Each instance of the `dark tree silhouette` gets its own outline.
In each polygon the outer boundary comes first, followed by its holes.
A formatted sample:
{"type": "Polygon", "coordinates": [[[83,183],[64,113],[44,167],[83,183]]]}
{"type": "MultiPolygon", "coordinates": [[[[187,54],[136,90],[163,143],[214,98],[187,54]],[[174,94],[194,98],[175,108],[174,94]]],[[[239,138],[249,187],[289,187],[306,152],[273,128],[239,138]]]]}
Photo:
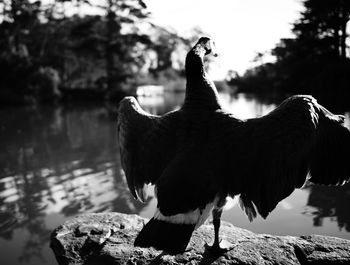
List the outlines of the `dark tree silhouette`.
{"type": "Polygon", "coordinates": [[[294,23],[292,30],[295,36],[294,38],[282,39],[271,52],[276,58],[276,62],[263,64],[246,72],[244,76],[238,80],[241,90],[250,91],[259,91],[264,92],[277,90],[292,93],[348,92],[348,90],[350,63],[346,42],[348,37],[346,32],[347,30],[347,23],[350,18],[350,2],[342,0],[306,0],[303,2],[305,9],[301,14],[301,18],[294,23]]]}
{"type": "MultiPolygon", "coordinates": [[[[171,32],[149,22],[149,13],[143,0],[109,0],[101,1],[77,0],[73,1],[63,0],[49,1],[9,0],[0,2],[0,73],[0,102],[8,104],[47,101],[54,97],[58,98],[60,94],[58,87],[63,94],[63,98],[98,99],[105,99],[107,95],[122,91],[131,94],[138,84],[141,70],[148,74],[150,72],[157,74],[161,71],[167,71],[173,66],[172,55],[179,45],[186,43],[186,40],[171,32]],[[94,15],[83,15],[83,5],[93,5],[98,12],[94,15]],[[148,53],[155,53],[158,58],[151,58],[148,53]],[[75,6],[68,15],[68,7],[75,6]],[[152,60],[157,62],[154,70],[152,60]]],[[[170,75],[180,76],[179,71],[174,71],[170,75]]]]}
{"type": "MultiPolygon", "coordinates": [[[[335,56],[338,56],[344,59],[347,57],[346,51],[347,27],[347,23],[350,18],[350,5],[349,1],[343,0],[324,0],[320,1],[314,0],[307,0],[304,4],[306,9],[300,22],[296,24],[294,30],[299,36],[307,34],[316,36],[316,37],[320,42],[324,42],[324,48],[328,48],[333,52],[335,56]]],[[[321,48],[323,45],[320,45],[321,48]]]]}
{"type": "Polygon", "coordinates": [[[108,0],[106,8],[106,43],[105,41],[106,49],[105,55],[106,60],[107,78],[107,88],[110,90],[117,86],[128,77],[122,67],[120,62],[124,60],[131,60],[127,58],[131,53],[130,48],[134,47],[137,42],[149,43],[149,38],[137,32],[133,32],[126,34],[121,34],[122,24],[133,24],[139,20],[146,19],[148,16],[148,12],[146,12],[146,4],[141,0],[124,1],[122,0],[108,0]]]}

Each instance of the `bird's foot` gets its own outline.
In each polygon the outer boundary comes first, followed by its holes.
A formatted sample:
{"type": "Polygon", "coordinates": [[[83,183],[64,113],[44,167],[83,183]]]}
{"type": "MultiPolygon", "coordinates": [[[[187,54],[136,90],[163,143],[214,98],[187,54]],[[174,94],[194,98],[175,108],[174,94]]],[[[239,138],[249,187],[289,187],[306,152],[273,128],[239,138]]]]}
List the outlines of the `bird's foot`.
{"type": "Polygon", "coordinates": [[[214,242],[211,246],[206,243],[205,246],[205,248],[208,252],[214,256],[220,256],[233,249],[234,247],[235,246],[225,240],[220,240],[220,242],[214,242]]]}

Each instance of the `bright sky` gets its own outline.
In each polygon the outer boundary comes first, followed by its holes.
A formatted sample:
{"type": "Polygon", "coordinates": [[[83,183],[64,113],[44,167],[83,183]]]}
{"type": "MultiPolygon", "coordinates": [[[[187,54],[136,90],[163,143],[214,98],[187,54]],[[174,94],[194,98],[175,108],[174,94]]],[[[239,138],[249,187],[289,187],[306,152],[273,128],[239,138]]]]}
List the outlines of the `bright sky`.
{"type": "Polygon", "coordinates": [[[193,0],[179,0],[175,1],[165,0],[145,0],[149,10],[152,14],[153,21],[159,25],[171,27],[181,34],[186,34],[193,28],[197,26],[210,35],[216,43],[217,48],[220,55],[215,61],[211,74],[214,79],[220,79],[224,77],[229,69],[236,70],[241,74],[248,68],[254,66],[252,61],[258,52],[270,51],[281,38],[291,37],[291,25],[295,20],[299,18],[302,7],[301,0],[193,0]]]}

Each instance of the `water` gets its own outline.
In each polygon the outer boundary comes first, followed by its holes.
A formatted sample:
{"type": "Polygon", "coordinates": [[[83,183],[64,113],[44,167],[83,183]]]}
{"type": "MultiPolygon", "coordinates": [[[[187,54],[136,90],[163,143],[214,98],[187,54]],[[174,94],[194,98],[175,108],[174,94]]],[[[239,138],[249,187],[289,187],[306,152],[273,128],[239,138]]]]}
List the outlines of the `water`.
{"type": "MultiPolygon", "coordinates": [[[[120,164],[116,135],[116,125],[114,116],[109,114],[104,106],[67,106],[63,107],[19,108],[0,109],[0,264],[6,265],[25,264],[56,264],[55,258],[49,247],[49,237],[52,230],[66,220],[80,213],[116,211],[126,213],[136,213],[146,217],[151,217],[155,206],[155,200],[151,199],[147,204],[138,203],[130,196],[120,164]]],[[[297,190],[289,197],[282,201],[266,220],[259,218],[250,223],[238,206],[233,203],[232,209],[223,213],[223,219],[229,221],[238,226],[260,233],[268,233],[281,235],[324,234],[350,239],[350,213],[349,209],[350,185],[335,188],[314,186],[308,186],[301,190],[297,190]]],[[[242,95],[235,97],[221,95],[225,107],[241,118],[246,118],[260,116],[272,110],[276,105],[268,101],[242,95]]],[[[165,97],[151,98],[139,98],[140,102],[147,111],[160,114],[181,106],[183,94],[166,94],[165,97]]],[[[349,125],[349,112],[344,111],[349,125]]]]}

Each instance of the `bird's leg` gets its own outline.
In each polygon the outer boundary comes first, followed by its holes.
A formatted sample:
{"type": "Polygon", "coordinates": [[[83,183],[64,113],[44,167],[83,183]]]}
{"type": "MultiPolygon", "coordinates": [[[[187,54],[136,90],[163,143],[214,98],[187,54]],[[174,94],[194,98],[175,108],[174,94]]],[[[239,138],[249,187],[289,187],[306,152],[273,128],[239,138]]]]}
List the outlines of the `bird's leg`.
{"type": "Polygon", "coordinates": [[[226,203],[226,198],[222,203],[222,205],[215,206],[212,212],[213,217],[214,235],[214,241],[212,246],[206,246],[207,248],[211,253],[215,255],[219,255],[223,254],[233,248],[231,247],[234,247],[226,242],[225,246],[223,246],[222,242],[219,238],[219,228],[220,230],[221,217],[223,209],[224,204],[226,203]]]}
{"type": "Polygon", "coordinates": [[[219,232],[220,225],[221,223],[221,219],[222,209],[218,209],[214,208],[212,213],[213,217],[214,235],[214,242],[212,246],[214,248],[220,249],[219,232]]]}

